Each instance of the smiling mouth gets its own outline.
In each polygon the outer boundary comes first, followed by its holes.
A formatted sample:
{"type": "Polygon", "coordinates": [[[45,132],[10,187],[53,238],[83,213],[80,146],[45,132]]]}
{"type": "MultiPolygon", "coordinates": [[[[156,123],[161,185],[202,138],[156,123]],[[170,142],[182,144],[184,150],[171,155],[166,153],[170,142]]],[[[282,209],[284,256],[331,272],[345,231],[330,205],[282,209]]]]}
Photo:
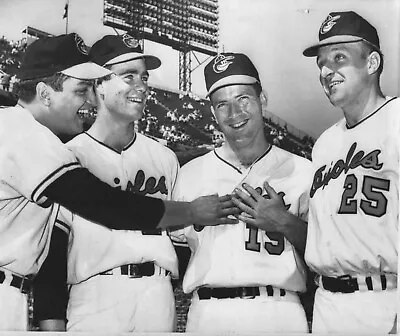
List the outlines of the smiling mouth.
{"type": "Polygon", "coordinates": [[[234,124],[231,124],[231,127],[235,129],[238,129],[242,127],[247,124],[248,120],[246,119],[244,120],[243,120],[234,124]]]}
{"type": "Polygon", "coordinates": [[[128,97],[128,99],[127,97],[128,101],[136,103],[143,104],[144,102],[144,100],[140,98],[136,97],[128,97]]]}
{"type": "Polygon", "coordinates": [[[333,81],[328,85],[329,89],[331,89],[335,87],[335,86],[342,83],[344,81],[333,81]]]}
{"type": "Polygon", "coordinates": [[[97,112],[96,108],[92,107],[94,108],[86,109],[79,109],[77,113],[78,117],[81,119],[89,118],[91,117],[95,117],[97,113],[97,112]]]}

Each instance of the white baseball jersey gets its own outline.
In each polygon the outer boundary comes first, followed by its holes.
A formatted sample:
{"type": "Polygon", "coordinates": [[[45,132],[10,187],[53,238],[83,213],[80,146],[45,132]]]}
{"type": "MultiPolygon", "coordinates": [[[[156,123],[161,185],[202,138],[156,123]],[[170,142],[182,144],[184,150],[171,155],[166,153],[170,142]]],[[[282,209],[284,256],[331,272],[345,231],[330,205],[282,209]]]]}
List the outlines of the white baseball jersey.
{"type": "Polygon", "coordinates": [[[358,274],[363,275],[387,273],[397,273],[397,264],[398,252],[397,241],[399,214],[399,153],[398,149],[400,129],[399,125],[400,99],[387,99],[386,103],[372,114],[354,126],[348,127],[344,118],[324,132],[315,144],[312,155],[315,173],[310,194],[310,210],[305,258],[308,265],[317,273],[328,276],[353,275],[358,274]]]}
{"type": "Polygon", "coordinates": [[[18,105],[18,106],[0,109],[0,230],[0,267],[21,275],[35,274],[38,270],[46,257],[52,229],[59,209],[59,205],[50,203],[41,193],[55,180],[64,173],[80,166],[75,157],[49,129],[37,122],[29,111],[18,105]]]}
{"type": "MultiPolygon", "coordinates": [[[[294,248],[280,233],[266,232],[241,222],[238,224],[207,227],[190,226],[170,234],[175,240],[182,241],[186,240],[191,250],[192,254],[183,282],[184,293],[189,293],[201,286],[216,287],[257,286],[271,285],[276,287],[293,291],[305,291],[305,274],[303,265],[294,248]]],[[[182,167],[173,196],[175,200],[191,201],[199,196],[216,193],[223,195],[232,193],[235,188],[245,182],[265,193],[263,186],[265,180],[282,196],[289,211],[303,219],[307,219],[309,189],[312,179],[311,163],[307,160],[272,145],[250,168],[240,171],[223,158],[224,146],[191,161],[182,167]]]]}
{"type": "MultiPolygon", "coordinates": [[[[87,133],[83,133],[74,138],[67,144],[75,154],[83,166],[96,176],[113,187],[117,187],[137,194],[155,197],[165,200],[170,200],[178,172],[179,164],[175,155],[172,151],[159,143],[137,132],[132,141],[120,153],[93,138],[87,133]]],[[[69,253],[68,268],[68,283],[75,284],[81,282],[92,276],[124,264],[153,261],[159,266],[171,272],[174,277],[178,275],[177,257],[169,236],[164,230],[161,234],[149,234],[139,231],[112,230],[102,226],[94,224],[78,216],[74,216],[71,233],[72,240],[69,253]]]]}

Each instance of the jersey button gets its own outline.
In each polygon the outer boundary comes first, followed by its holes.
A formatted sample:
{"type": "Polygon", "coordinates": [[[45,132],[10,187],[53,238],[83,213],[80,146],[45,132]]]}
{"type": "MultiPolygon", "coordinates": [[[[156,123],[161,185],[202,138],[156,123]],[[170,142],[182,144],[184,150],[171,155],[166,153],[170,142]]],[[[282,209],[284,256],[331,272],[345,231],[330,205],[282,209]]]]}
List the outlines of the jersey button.
{"type": "Polygon", "coordinates": [[[114,182],[115,184],[119,184],[120,183],[120,179],[116,177],[115,179],[114,177],[114,182]]]}

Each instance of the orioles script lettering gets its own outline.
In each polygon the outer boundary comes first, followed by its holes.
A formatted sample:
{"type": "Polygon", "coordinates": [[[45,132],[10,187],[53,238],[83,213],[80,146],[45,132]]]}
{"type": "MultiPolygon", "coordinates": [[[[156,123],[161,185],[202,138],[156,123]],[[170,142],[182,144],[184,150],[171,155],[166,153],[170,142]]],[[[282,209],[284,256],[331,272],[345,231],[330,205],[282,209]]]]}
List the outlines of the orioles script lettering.
{"type": "Polygon", "coordinates": [[[366,169],[380,170],[382,168],[383,164],[379,162],[379,155],[381,152],[381,150],[377,149],[365,154],[365,152],[361,150],[356,153],[357,143],[358,142],[354,142],[350,148],[346,157],[345,161],[340,159],[332,166],[326,171],[326,164],[317,170],[314,176],[313,183],[310,192],[310,197],[312,198],[319,188],[323,188],[328,185],[331,180],[339,177],[343,172],[346,173],[351,169],[355,169],[356,167],[361,166],[366,169]]]}

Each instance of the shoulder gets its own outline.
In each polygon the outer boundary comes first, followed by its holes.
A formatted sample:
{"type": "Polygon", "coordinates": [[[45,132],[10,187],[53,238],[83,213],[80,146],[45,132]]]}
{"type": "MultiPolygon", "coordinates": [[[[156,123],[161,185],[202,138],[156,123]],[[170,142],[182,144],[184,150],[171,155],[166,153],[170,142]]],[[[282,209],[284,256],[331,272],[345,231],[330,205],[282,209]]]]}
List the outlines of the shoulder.
{"type": "Polygon", "coordinates": [[[272,150],[275,154],[277,156],[277,160],[279,165],[288,165],[292,167],[293,171],[298,173],[303,172],[307,173],[307,174],[312,171],[313,167],[312,162],[308,159],[273,145],[272,150]]]}
{"type": "MultiPolygon", "coordinates": [[[[186,163],[182,166],[181,171],[184,173],[195,172],[201,170],[204,165],[209,163],[216,158],[215,152],[213,151],[209,151],[211,152],[206,153],[191,160],[186,163]]],[[[212,167],[208,168],[212,170],[212,167]]]]}
{"type": "Polygon", "coordinates": [[[89,137],[84,133],[80,133],[82,134],[79,134],[65,144],[69,147],[79,146],[83,144],[87,143],[89,137]]]}
{"type": "Polygon", "coordinates": [[[91,150],[92,144],[94,144],[94,142],[86,133],[82,133],[76,136],[68,142],[66,144],[67,147],[71,150],[76,153],[81,153],[79,152],[91,150]]]}
{"type": "Polygon", "coordinates": [[[312,151],[313,155],[321,150],[326,151],[333,142],[335,142],[339,134],[343,132],[343,129],[347,128],[346,127],[346,122],[344,118],[341,118],[341,119],[321,133],[321,134],[315,142],[314,146],[312,151]]]}
{"type": "MultiPolygon", "coordinates": [[[[147,147],[151,148],[151,150],[153,150],[157,151],[157,155],[162,155],[165,157],[169,157],[177,160],[176,154],[169,148],[161,142],[160,141],[161,139],[154,138],[144,135],[140,133],[137,133],[137,139],[138,143],[145,143],[147,147]]],[[[161,156],[160,159],[162,158],[161,156]]]]}

